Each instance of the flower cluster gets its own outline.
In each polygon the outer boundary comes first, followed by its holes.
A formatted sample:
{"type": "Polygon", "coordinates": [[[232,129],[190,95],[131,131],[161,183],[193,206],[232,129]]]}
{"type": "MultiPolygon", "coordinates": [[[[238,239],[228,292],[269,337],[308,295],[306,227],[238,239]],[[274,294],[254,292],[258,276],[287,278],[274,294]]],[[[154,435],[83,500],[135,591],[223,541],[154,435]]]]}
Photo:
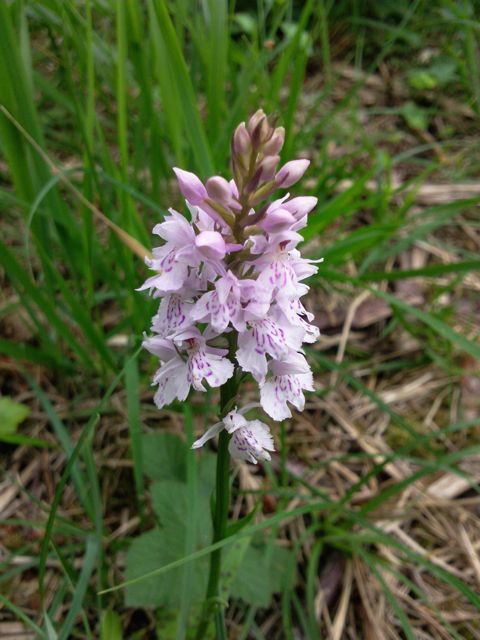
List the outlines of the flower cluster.
{"type": "MultiPolygon", "coordinates": [[[[315,197],[284,197],[268,202],[276,190],[288,188],[301,178],[309,165],[308,159],[291,161],[278,168],[285,129],[271,125],[261,109],[245,123],[238,125],[232,140],[232,181],[216,175],[204,183],[195,174],[179,169],[174,170],[191,216],[190,220],[174,210],[152,230],[164,241],[146,262],[154,273],[140,289],[148,289],[161,303],[151,325],[153,335],[144,340],[144,347],[160,359],[160,366],[153,379],[156,405],[161,408],[176,399],[185,400],[192,385],[197,391],[206,391],[205,385],[218,388],[239,371],[250,373],[259,385],[261,406],[272,419],[282,420],[291,416],[290,404],[301,411],[305,404],[304,390],[313,390],[312,374],[301,344],[315,341],[320,331],[311,323],[312,317],[299,300],[309,289],[303,281],[317,271],[314,261],[303,258],[296,247],[302,239],[300,233],[317,201],[315,197]]],[[[231,455],[247,460],[266,459],[273,448],[267,425],[257,421],[247,423],[242,414],[234,412],[213,428],[213,433],[224,427],[231,433],[231,455]]]]}

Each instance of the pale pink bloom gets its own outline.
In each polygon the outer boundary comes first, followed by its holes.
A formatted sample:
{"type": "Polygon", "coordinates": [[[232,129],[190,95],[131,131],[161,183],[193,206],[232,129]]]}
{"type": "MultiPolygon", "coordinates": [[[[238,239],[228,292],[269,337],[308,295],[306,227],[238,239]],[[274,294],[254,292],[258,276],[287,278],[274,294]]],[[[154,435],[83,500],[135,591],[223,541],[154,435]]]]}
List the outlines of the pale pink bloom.
{"type": "MultiPolygon", "coordinates": [[[[176,177],[191,214],[191,222],[174,210],[153,231],[163,239],[162,247],[153,248],[153,257],[146,262],[155,272],[140,289],[148,289],[162,301],[152,323],[154,336],[145,340],[144,346],[159,357],[161,365],[153,379],[158,388],[154,399],[160,408],[177,398],[185,401],[191,386],[201,391],[224,384],[234,373],[234,365],[228,358],[228,350],[214,348],[209,341],[220,339],[225,343],[225,334],[231,334],[237,343],[236,356],[240,370],[251,373],[261,387],[262,403],[273,418],[280,419],[290,416],[289,404],[303,409],[303,390],[312,388],[312,374],[302,354],[302,343],[315,341],[319,334],[318,328],[311,324],[312,317],[299,300],[309,289],[301,281],[317,272],[316,261],[304,259],[296,248],[302,237],[298,232],[307,222],[307,216],[317,203],[317,198],[307,196],[289,199],[289,194],[268,204],[268,199],[275,185],[285,189],[299,180],[309,165],[308,159],[288,162],[276,172],[284,136],[283,128],[274,129],[261,109],[250,120],[248,126],[241,125],[234,135],[232,164],[235,177],[241,187],[240,194],[236,181],[213,175],[204,185],[195,174],[175,168],[176,177]],[[246,202],[264,203],[261,209],[243,209],[246,202]],[[202,334],[196,323],[206,323],[202,334]]],[[[258,421],[247,421],[240,412],[235,411],[209,430],[196,446],[224,428],[231,434],[230,449],[233,456],[254,462],[258,459],[267,459],[273,446],[267,427],[258,421]]]]}
{"type": "MultiPolygon", "coordinates": [[[[283,318],[290,324],[294,326],[303,328],[304,332],[302,342],[313,343],[317,340],[320,334],[318,327],[309,323],[313,320],[313,314],[307,311],[298,298],[292,299],[277,297],[277,303],[272,312],[272,316],[282,324],[284,322],[283,318]]],[[[300,283],[299,285],[299,296],[304,295],[300,292],[302,288],[308,291],[309,287],[300,283]]]]}
{"type": "Polygon", "coordinates": [[[274,178],[277,166],[280,160],[280,156],[276,155],[269,155],[264,157],[256,171],[260,171],[260,180],[264,182],[270,181],[274,178]]]}
{"type": "Polygon", "coordinates": [[[222,229],[228,230],[228,226],[216,210],[209,205],[207,201],[209,195],[204,185],[196,175],[178,168],[174,169],[180,189],[188,204],[193,205],[200,205],[205,213],[222,229]]]}
{"type": "Polygon", "coordinates": [[[287,188],[299,181],[303,176],[309,165],[310,161],[306,159],[300,159],[287,162],[278,172],[275,177],[275,181],[278,186],[282,188],[287,188]]]}
{"type": "Polygon", "coordinates": [[[285,131],[284,127],[278,127],[269,141],[264,145],[263,152],[266,155],[273,155],[278,154],[281,150],[283,146],[285,138],[285,131]]]}
{"type": "Polygon", "coordinates": [[[229,451],[233,458],[246,461],[257,464],[257,460],[270,460],[271,456],[269,452],[275,450],[273,440],[268,426],[264,423],[258,420],[249,421],[246,426],[238,428],[233,432],[229,444],[229,451]]]}
{"type": "Polygon", "coordinates": [[[304,390],[313,391],[313,375],[304,357],[300,354],[291,354],[287,361],[283,362],[273,360],[269,362],[269,371],[273,374],[260,384],[260,399],[263,410],[273,419],[278,421],[290,418],[292,414],[287,403],[291,403],[298,411],[302,411],[305,405],[304,390]]]}
{"type": "Polygon", "coordinates": [[[143,346],[154,355],[158,356],[162,363],[155,375],[151,384],[159,386],[154,396],[154,402],[159,409],[169,404],[176,399],[183,401],[187,398],[190,388],[186,363],[181,357],[171,341],[155,336],[144,340],[143,346]]]}
{"type": "Polygon", "coordinates": [[[166,242],[162,246],[153,248],[153,259],[145,259],[149,267],[157,273],[149,278],[138,290],[153,289],[159,291],[161,295],[178,291],[184,287],[186,282],[192,276],[192,270],[203,264],[202,274],[197,274],[201,279],[211,281],[220,273],[224,273],[223,259],[228,249],[223,236],[218,231],[210,230],[205,230],[196,235],[194,227],[179,213],[172,209],[165,221],[155,226],[153,232],[159,235],[166,242]]]}
{"type": "Polygon", "coordinates": [[[162,299],[157,314],[153,317],[152,322],[151,330],[162,337],[166,337],[175,332],[186,327],[190,324],[190,317],[193,306],[192,297],[185,297],[184,292],[180,293],[174,293],[166,294],[162,299]]]}
{"type": "Polygon", "coordinates": [[[271,242],[265,249],[264,253],[257,258],[253,263],[255,270],[258,274],[258,284],[271,290],[274,298],[278,296],[289,299],[298,298],[298,284],[300,280],[316,272],[317,268],[311,266],[310,262],[300,257],[300,253],[293,248],[289,248],[289,244],[295,242],[295,238],[290,236],[291,232],[274,235],[271,242]]]}
{"type": "Polygon", "coordinates": [[[286,358],[291,351],[300,349],[304,330],[299,327],[293,327],[287,324],[281,325],[272,318],[268,317],[261,320],[255,320],[249,323],[248,330],[239,334],[238,339],[238,349],[236,353],[236,359],[243,370],[251,373],[257,381],[262,381],[267,373],[267,354],[278,361],[286,358]]]}
{"type": "Polygon", "coordinates": [[[153,259],[146,259],[147,266],[158,272],[150,278],[137,290],[156,289],[166,292],[178,291],[183,285],[189,273],[189,267],[198,266],[201,258],[195,247],[195,233],[193,228],[183,216],[171,208],[170,215],[166,217],[165,221],[155,226],[153,232],[165,240],[165,244],[153,249],[153,259]]]}
{"type": "Polygon", "coordinates": [[[301,253],[296,249],[292,249],[290,252],[290,261],[299,281],[304,279],[310,277],[318,272],[318,267],[314,266],[315,264],[319,264],[323,262],[323,258],[317,259],[302,258],[301,253]]]}
{"type": "Polygon", "coordinates": [[[245,323],[242,318],[241,295],[241,289],[239,281],[230,270],[225,276],[220,278],[215,282],[215,290],[205,293],[196,303],[191,318],[195,321],[203,321],[207,320],[214,330],[219,333],[224,332],[230,323],[239,331],[245,329],[245,323]]]}
{"type": "Polygon", "coordinates": [[[196,328],[189,328],[181,334],[177,333],[173,338],[174,342],[155,336],[148,338],[143,342],[143,346],[152,353],[158,356],[162,362],[153,379],[153,384],[158,384],[158,389],[154,397],[158,409],[169,404],[176,398],[182,401],[186,399],[191,385],[198,391],[206,391],[203,382],[207,382],[212,387],[218,387],[222,385],[233,375],[234,365],[225,357],[227,350],[214,348],[207,345],[205,339],[196,328]],[[176,343],[180,348],[175,348],[176,343]]]}
{"type": "Polygon", "coordinates": [[[186,201],[186,204],[190,212],[194,225],[201,231],[211,231],[218,230],[215,222],[210,215],[205,212],[200,206],[196,206],[186,201]]]}
{"type": "Polygon", "coordinates": [[[246,128],[245,122],[238,125],[234,133],[233,140],[233,146],[236,153],[244,155],[249,153],[251,149],[251,142],[250,137],[246,128]]]}
{"type": "Polygon", "coordinates": [[[219,434],[222,429],[226,429],[231,436],[229,444],[229,451],[233,458],[246,461],[257,464],[257,460],[270,460],[271,457],[269,452],[275,450],[273,440],[268,426],[259,420],[247,421],[240,411],[234,410],[227,414],[223,420],[214,425],[199,439],[192,446],[192,448],[198,448],[202,446],[209,440],[219,434]]]}
{"type": "Polygon", "coordinates": [[[198,391],[204,391],[206,390],[203,384],[204,379],[211,387],[218,387],[224,384],[233,374],[234,370],[234,366],[231,361],[224,357],[228,353],[228,349],[220,349],[212,347],[206,344],[206,339],[195,326],[182,332],[176,334],[173,338],[174,342],[181,348],[185,349],[187,354],[187,362],[186,362],[188,382],[198,391]]]}
{"type": "Polygon", "coordinates": [[[289,194],[271,203],[267,208],[263,218],[260,222],[262,229],[268,233],[274,233],[284,230],[289,229],[297,231],[307,225],[307,214],[316,206],[318,198],[308,196],[298,197],[288,200],[289,194]]]}
{"type": "MultiPolygon", "coordinates": [[[[242,317],[243,322],[249,322],[253,320],[260,320],[265,318],[269,311],[271,303],[273,291],[271,287],[263,286],[258,280],[248,279],[242,279],[238,281],[241,287],[242,317]]],[[[245,324],[242,329],[245,330],[245,324]]]]}
{"type": "Polygon", "coordinates": [[[248,240],[251,254],[255,255],[268,253],[269,255],[274,254],[279,251],[287,252],[295,248],[297,244],[303,240],[302,236],[296,232],[290,229],[283,229],[277,232],[264,235],[260,235],[250,236],[248,240]]]}

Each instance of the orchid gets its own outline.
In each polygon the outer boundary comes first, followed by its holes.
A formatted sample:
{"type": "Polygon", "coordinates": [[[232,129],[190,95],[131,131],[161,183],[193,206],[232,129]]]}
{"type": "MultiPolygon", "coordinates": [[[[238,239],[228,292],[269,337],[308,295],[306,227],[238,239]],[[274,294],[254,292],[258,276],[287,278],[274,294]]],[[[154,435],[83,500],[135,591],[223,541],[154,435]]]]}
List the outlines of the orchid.
{"type": "MultiPolygon", "coordinates": [[[[218,449],[213,520],[214,544],[226,536],[229,504],[229,458],[254,464],[270,460],[275,447],[270,427],[259,419],[246,419],[245,414],[260,407],[275,422],[292,417],[291,406],[301,412],[305,405],[305,392],[314,390],[312,373],[302,346],[314,342],[320,336],[312,315],[300,301],[310,290],[305,280],[318,271],[317,260],[303,258],[298,248],[309,215],[318,201],[312,196],[290,197],[289,192],[271,200],[277,190],[289,188],[303,176],[309,165],[308,159],[293,160],[278,168],[285,135],[284,128],[271,125],[263,111],[259,110],[245,123],[238,125],[232,140],[232,180],[213,175],[204,183],[193,173],[174,167],[180,191],[185,198],[189,219],[171,208],[164,221],[154,227],[153,232],[164,241],[146,262],[153,273],[140,288],[161,301],[151,324],[152,335],[144,338],[143,346],[159,359],[160,365],[153,378],[155,404],[161,409],[175,400],[186,401],[191,388],[204,393],[208,387],[220,389],[220,419],[192,444],[196,450],[218,435],[218,449]],[[241,381],[249,375],[257,382],[260,402],[233,409],[241,381]]],[[[220,638],[226,637],[220,602],[221,551],[217,550],[210,555],[210,572],[205,604],[196,638],[205,638],[213,602],[219,611],[220,638]]]]}
{"type": "MultiPolygon", "coordinates": [[[[289,188],[303,176],[309,164],[307,159],[293,160],[278,168],[284,137],[284,128],[272,126],[260,109],[248,121],[237,126],[232,143],[233,180],[212,176],[204,183],[194,173],[174,168],[191,220],[171,208],[165,220],[152,229],[164,242],[147,262],[153,273],[140,288],[160,299],[159,309],[152,321],[152,335],[144,339],[144,347],[159,358],[160,365],[152,381],[157,386],[154,401],[160,409],[176,399],[185,401],[192,386],[197,391],[220,387],[233,378],[236,387],[241,374],[250,374],[258,384],[260,405],[270,418],[277,421],[291,417],[291,405],[301,412],[305,404],[304,391],[313,391],[313,376],[301,347],[318,339],[319,329],[312,323],[313,315],[307,311],[300,300],[310,289],[303,281],[317,271],[316,261],[303,258],[297,246],[303,239],[299,232],[307,223],[307,217],[318,201],[312,196],[290,197],[289,193],[268,202],[278,189],[289,188]]],[[[230,454],[235,458],[252,462],[269,459],[273,441],[267,426],[258,420],[247,422],[241,413],[230,413],[194,444],[197,448],[225,428],[230,437],[230,454]]]]}

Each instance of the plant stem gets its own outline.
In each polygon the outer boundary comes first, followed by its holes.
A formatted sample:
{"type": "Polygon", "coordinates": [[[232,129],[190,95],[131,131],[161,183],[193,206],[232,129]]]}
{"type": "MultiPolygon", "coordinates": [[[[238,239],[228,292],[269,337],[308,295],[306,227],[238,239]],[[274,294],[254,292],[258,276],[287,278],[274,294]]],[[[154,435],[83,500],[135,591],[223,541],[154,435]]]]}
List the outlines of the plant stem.
{"type": "MultiPolygon", "coordinates": [[[[230,437],[226,430],[222,430],[219,435],[216,472],[215,503],[213,517],[213,543],[220,541],[226,536],[230,496],[230,455],[228,447],[230,437]]],[[[221,555],[222,550],[218,549],[212,552],[210,556],[210,567],[206,598],[201,620],[197,630],[196,639],[201,640],[205,637],[212,609],[214,609],[216,634],[217,640],[227,640],[224,611],[220,596],[221,555]]],[[[235,373],[221,388],[220,408],[222,419],[231,409],[232,402],[236,396],[238,384],[235,373]]]]}

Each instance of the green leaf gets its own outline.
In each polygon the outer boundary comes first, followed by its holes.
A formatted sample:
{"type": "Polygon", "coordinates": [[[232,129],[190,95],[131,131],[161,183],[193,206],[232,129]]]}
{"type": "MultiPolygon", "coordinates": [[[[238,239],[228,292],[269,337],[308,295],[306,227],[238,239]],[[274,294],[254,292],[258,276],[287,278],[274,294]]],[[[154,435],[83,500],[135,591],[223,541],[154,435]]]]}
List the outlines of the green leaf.
{"type": "MultiPolygon", "coordinates": [[[[179,559],[184,554],[185,534],[185,528],[178,529],[172,526],[169,530],[163,530],[155,529],[138,537],[132,544],[127,555],[126,579],[132,579],[142,576],[154,567],[160,567],[179,559]]],[[[178,608],[182,577],[183,573],[181,568],[177,568],[167,575],[156,575],[127,587],[125,594],[126,606],[156,607],[160,606],[178,608]]],[[[205,594],[208,571],[208,557],[206,556],[192,564],[191,598],[192,602],[201,600],[205,594]]]]}
{"type": "Polygon", "coordinates": [[[142,450],[143,468],[145,475],[155,481],[170,479],[175,479],[181,481],[185,481],[186,477],[186,455],[187,445],[177,435],[169,433],[147,433],[142,438],[142,450]]]}
{"type": "Polygon", "coordinates": [[[9,397],[0,397],[0,439],[5,435],[11,435],[15,433],[18,426],[30,413],[30,409],[26,406],[15,402],[9,397]]]}
{"type": "Polygon", "coordinates": [[[266,607],[270,604],[273,594],[291,586],[293,573],[290,569],[294,563],[293,555],[286,549],[274,544],[268,545],[264,544],[260,545],[250,544],[239,566],[237,574],[232,587],[231,595],[257,607],[266,607]]]}
{"type": "Polygon", "coordinates": [[[122,640],[122,628],[120,616],[115,611],[107,610],[102,613],[100,628],[100,640],[122,640]]]}
{"type": "Polygon", "coordinates": [[[210,497],[211,487],[199,482],[196,488],[197,516],[196,522],[192,522],[188,513],[187,484],[176,480],[166,480],[152,485],[152,500],[153,508],[160,521],[167,538],[172,537],[184,540],[186,527],[198,527],[197,540],[202,546],[209,544],[211,536],[210,497]]]}
{"type": "Polygon", "coordinates": [[[404,104],[400,110],[401,115],[402,115],[409,127],[415,130],[425,131],[428,127],[429,122],[428,113],[425,109],[419,106],[416,103],[409,101],[404,104]]]}
{"type": "Polygon", "coordinates": [[[426,70],[420,69],[410,71],[407,77],[409,85],[414,89],[421,91],[434,89],[438,86],[438,82],[433,74],[426,70]]]}
{"type": "MultiPolygon", "coordinates": [[[[127,555],[126,578],[131,579],[143,575],[154,566],[162,566],[180,559],[185,556],[188,528],[195,527],[195,542],[199,549],[210,544],[212,533],[210,502],[210,496],[214,485],[215,455],[205,453],[198,461],[198,480],[195,487],[195,522],[189,508],[189,486],[178,475],[185,475],[185,468],[178,465],[179,460],[185,461],[186,445],[174,434],[149,434],[144,439],[153,445],[151,452],[163,455],[161,468],[163,472],[168,470],[168,453],[171,454],[170,462],[171,476],[153,484],[151,489],[153,509],[160,522],[161,527],[140,536],[133,542],[127,555]],[[163,436],[155,438],[151,436],[163,436]]],[[[160,606],[176,608],[180,606],[183,569],[179,568],[167,577],[163,576],[156,576],[133,585],[126,590],[126,605],[131,606],[142,606],[153,607],[160,606]]],[[[209,559],[206,557],[194,563],[191,568],[192,575],[190,595],[190,602],[200,601],[205,594],[209,559]]]]}

